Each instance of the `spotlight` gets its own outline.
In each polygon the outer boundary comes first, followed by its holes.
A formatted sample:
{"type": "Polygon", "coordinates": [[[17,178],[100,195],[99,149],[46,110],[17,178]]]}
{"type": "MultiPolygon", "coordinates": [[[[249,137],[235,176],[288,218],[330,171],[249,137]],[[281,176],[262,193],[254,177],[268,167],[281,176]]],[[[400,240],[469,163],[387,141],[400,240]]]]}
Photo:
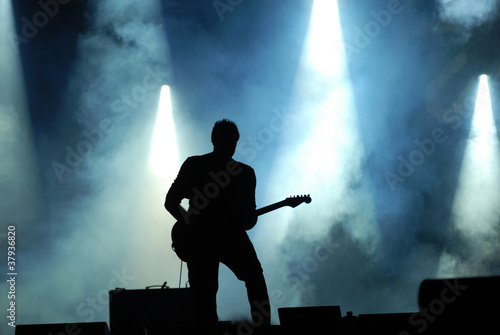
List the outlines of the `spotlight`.
{"type": "Polygon", "coordinates": [[[444,253],[441,258],[437,276],[449,275],[469,275],[476,274],[482,271],[483,258],[487,257],[492,251],[498,237],[498,219],[500,212],[498,205],[500,201],[500,153],[497,132],[492,112],[488,79],[486,75],[480,75],[475,109],[461,167],[451,214],[451,221],[454,225],[453,229],[460,232],[468,249],[468,258],[457,257],[444,253]]]}
{"type": "Polygon", "coordinates": [[[176,134],[173,121],[171,100],[170,87],[165,85],[161,87],[158,111],[152,139],[150,159],[151,167],[154,173],[165,178],[171,177],[178,170],[178,152],[176,134]]]}

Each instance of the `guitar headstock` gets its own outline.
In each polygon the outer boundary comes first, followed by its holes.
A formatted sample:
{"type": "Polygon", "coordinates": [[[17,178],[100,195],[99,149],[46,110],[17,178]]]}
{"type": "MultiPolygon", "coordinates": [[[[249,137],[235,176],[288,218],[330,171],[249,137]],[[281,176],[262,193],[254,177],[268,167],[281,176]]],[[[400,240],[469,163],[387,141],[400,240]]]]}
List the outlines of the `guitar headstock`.
{"type": "Polygon", "coordinates": [[[291,207],[295,207],[303,203],[310,203],[312,200],[310,196],[311,195],[297,195],[295,196],[291,196],[287,198],[284,200],[286,204],[287,205],[291,207]]]}

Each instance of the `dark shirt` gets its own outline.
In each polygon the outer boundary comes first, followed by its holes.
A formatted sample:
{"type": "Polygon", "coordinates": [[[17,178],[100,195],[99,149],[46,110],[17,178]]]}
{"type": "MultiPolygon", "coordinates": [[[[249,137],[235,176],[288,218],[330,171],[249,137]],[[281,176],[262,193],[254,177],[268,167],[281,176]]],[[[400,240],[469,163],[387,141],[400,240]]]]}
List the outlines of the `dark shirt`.
{"type": "Polygon", "coordinates": [[[254,170],[249,166],[231,159],[227,161],[220,161],[213,153],[189,157],[183,164],[167,195],[167,202],[178,204],[185,198],[189,199],[189,205],[187,221],[196,225],[199,229],[221,233],[235,231],[243,231],[252,227],[255,223],[255,197],[256,179],[254,170]]]}

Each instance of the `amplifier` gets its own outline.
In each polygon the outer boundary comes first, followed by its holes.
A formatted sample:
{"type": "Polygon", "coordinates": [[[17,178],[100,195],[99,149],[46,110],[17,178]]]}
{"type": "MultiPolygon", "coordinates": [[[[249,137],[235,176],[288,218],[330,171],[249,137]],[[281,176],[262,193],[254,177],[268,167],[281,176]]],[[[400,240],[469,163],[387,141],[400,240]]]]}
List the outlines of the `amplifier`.
{"type": "Polygon", "coordinates": [[[166,289],[148,289],[134,290],[118,289],[109,291],[110,307],[110,332],[114,335],[150,335],[179,334],[180,330],[187,326],[193,326],[195,322],[195,315],[192,291],[190,288],[180,289],[164,288],[166,289]]]}
{"type": "Polygon", "coordinates": [[[109,331],[107,323],[103,322],[90,322],[88,323],[65,323],[43,324],[16,325],[15,335],[72,335],[76,334],[81,335],[109,335],[109,331]]]}
{"type": "Polygon", "coordinates": [[[293,334],[301,332],[305,334],[313,333],[320,334],[338,334],[342,332],[342,319],[340,306],[312,306],[310,307],[293,307],[279,308],[278,313],[281,326],[285,329],[285,333],[289,332],[293,334]]]}
{"type": "Polygon", "coordinates": [[[493,276],[489,277],[471,277],[465,278],[431,279],[425,280],[421,283],[419,291],[419,299],[420,313],[412,320],[420,334],[423,330],[427,334],[499,334],[500,326],[500,276],[493,276]]]}

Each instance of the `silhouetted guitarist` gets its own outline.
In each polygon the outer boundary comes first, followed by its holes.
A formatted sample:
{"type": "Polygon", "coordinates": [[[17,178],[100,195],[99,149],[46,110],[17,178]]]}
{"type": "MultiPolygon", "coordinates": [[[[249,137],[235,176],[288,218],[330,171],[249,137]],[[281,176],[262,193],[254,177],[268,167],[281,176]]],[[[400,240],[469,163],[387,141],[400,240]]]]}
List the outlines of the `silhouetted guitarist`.
{"type": "Polygon", "coordinates": [[[253,320],[256,326],[270,325],[270,308],[267,290],[262,268],[255,251],[246,231],[255,225],[257,220],[255,197],[256,179],[254,171],[251,167],[232,159],[240,135],[235,122],[225,119],[216,122],[212,130],[213,152],[204,155],[190,157],[186,159],[166,196],[165,208],[181,225],[191,231],[189,253],[187,260],[189,282],[194,294],[198,323],[212,325],[218,322],[216,300],[218,288],[218,271],[220,262],[224,264],[241,280],[245,282],[253,320]],[[189,199],[189,207],[186,211],[180,204],[183,198],[189,199]]]}

